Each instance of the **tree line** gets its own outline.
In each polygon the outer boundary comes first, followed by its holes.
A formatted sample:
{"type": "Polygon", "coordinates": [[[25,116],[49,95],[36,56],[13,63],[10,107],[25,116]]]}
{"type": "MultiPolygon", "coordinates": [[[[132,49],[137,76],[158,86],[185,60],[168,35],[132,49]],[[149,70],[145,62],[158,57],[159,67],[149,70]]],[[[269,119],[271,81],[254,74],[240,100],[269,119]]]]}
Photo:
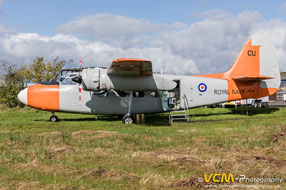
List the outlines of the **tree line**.
{"type": "Polygon", "coordinates": [[[10,64],[6,61],[2,59],[0,66],[1,71],[0,74],[0,103],[4,104],[10,108],[19,106],[23,106],[17,98],[18,93],[27,86],[28,83],[45,83],[55,81],[57,81],[61,71],[66,64],[72,62],[72,60],[68,60],[56,58],[51,61],[47,60],[42,57],[35,57],[30,63],[20,66],[16,64],[10,64]]]}

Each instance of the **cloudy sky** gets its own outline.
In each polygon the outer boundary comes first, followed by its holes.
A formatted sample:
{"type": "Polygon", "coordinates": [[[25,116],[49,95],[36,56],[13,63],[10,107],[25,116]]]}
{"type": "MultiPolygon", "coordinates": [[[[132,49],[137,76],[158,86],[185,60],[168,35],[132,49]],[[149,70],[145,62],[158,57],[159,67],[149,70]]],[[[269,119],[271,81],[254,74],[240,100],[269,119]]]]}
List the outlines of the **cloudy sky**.
{"type": "Polygon", "coordinates": [[[286,2],[281,0],[272,1],[266,0],[215,0],[182,0],[178,1],[168,0],[146,0],[142,1],[126,0],[87,0],[83,1],[71,0],[0,0],[0,59],[11,63],[22,64],[27,63],[37,56],[42,56],[50,60],[56,57],[67,59],[73,59],[75,62],[66,67],[77,67],[81,57],[85,66],[109,66],[114,59],[123,57],[148,59],[152,61],[154,70],[175,74],[206,74],[226,71],[232,64],[239,51],[250,36],[260,34],[267,36],[273,43],[277,51],[278,60],[281,71],[286,71],[286,2]]]}

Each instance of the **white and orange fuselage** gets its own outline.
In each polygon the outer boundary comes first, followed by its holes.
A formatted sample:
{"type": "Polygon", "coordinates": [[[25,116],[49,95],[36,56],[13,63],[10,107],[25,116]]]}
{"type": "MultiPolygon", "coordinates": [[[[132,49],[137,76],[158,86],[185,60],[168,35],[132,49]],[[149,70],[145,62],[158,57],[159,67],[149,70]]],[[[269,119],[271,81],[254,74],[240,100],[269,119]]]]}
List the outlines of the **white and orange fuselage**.
{"type": "MultiPolygon", "coordinates": [[[[253,37],[246,43],[230,69],[226,72],[217,74],[213,74],[190,76],[169,75],[161,74],[152,74],[148,73],[143,76],[135,76],[131,75],[125,76],[124,72],[126,67],[122,67],[123,69],[120,74],[114,75],[109,70],[101,68],[95,71],[100,74],[92,75],[99,78],[90,81],[99,86],[93,87],[98,89],[105,90],[101,93],[97,93],[92,87],[88,88],[87,82],[70,85],[43,85],[39,84],[28,87],[19,93],[18,97],[20,101],[34,108],[55,112],[61,111],[66,112],[96,114],[114,114],[155,113],[197,107],[229,101],[253,98],[255,99],[271,95],[279,89],[280,85],[280,74],[273,45],[263,38],[259,37],[253,37]]],[[[116,63],[127,60],[130,62],[139,62],[139,60],[131,59],[126,59],[122,60],[118,59],[116,63]]],[[[141,62],[146,60],[140,60],[141,62]]]]}

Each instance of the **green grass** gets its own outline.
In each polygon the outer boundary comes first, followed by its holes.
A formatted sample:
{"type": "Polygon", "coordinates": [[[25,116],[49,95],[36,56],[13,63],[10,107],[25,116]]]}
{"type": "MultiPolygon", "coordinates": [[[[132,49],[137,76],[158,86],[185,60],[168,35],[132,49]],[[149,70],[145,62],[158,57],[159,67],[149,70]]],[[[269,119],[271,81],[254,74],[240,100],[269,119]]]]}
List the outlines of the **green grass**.
{"type": "Polygon", "coordinates": [[[58,123],[49,122],[50,113],[27,108],[21,109],[6,109],[2,107],[0,113],[0,186],[6,189],[139,189],[178,189],[203,188],[197,181],[198,177],[203,177],[203,174],[220,173],[226,172],[238,176],[243,174],[249,177],[283,177],[286,181],[286,108],[250,109],[248,118],[244,108],[235,109],[211,108],[198,108],[190,110],[192,123],[168,123],[168,114],[158,114],[146,115],[146,125],[124,125],[116,116],[100,116],[96,121],[92,115],[57,113],[60,119],[58,123]]]}

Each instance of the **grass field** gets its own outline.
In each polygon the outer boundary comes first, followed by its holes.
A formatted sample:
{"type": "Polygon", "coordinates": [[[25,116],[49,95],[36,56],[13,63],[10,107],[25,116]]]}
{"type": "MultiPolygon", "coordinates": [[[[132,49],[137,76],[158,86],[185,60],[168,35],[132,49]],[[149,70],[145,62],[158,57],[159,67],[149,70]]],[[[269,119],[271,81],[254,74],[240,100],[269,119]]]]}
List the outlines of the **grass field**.
{"type": "MultiPolygon", "coordinates": [[[[146,125],[123,125],[120,119],[115,117],[99,116],[98,120],[94,120],[94,116],[59,113],[60,123],[49,123],[50,113],[28,109],[6,109],[1,107],[0,114],[0,189],[205,189],[205,182],[198,182],[198,178],[213,173],[230,173],[236,176],[244,175],[257,178],[276,177],[286,178],[286,108],[251,109],[249,118],[245,116],[245,109],[226,109],[220,108],[212,109],[199,108],[190,110],[192,123],[168,123],[168,114],[146,115],[146,125]],[[212,120],[226,120],[207,122],[212,120]]],[[[286,189],[286,183],[274,183],[280,185],[280,189],[286,189]]]]}

